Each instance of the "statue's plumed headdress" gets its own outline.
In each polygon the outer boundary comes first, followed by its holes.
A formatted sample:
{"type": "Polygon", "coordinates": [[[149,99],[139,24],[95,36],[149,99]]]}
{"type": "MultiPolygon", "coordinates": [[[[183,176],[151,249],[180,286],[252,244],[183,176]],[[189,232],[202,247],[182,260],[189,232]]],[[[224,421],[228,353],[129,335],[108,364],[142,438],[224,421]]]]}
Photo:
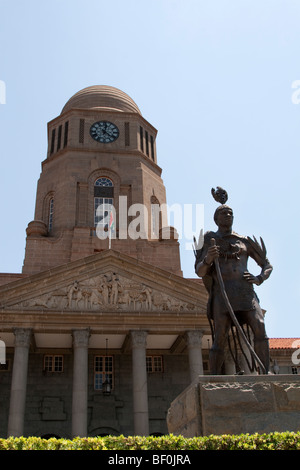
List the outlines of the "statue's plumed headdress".
{"type": "MultiPolygon", "coordinates": [[[[211,189],[211,193],[214,199],[221,204],[216,210],[214,215],[214,219],[217,225],[217,218],[219,210],[224,209],[222,208],[229,207],[225,205],[225,204],[228,198],[228,194],[226,190],[219,186],[217,186],[215,191],[214,187],[211,189]]],[[[194,236],[194,253],[197,258],[197,254],[201,249],[203,245],[204,241],[204,236],[203,229],[201,229],[198,242],[194,236]]]]}
{"type": "Polygon", "coordinates": [[[217,218],[219,211],[223,209],[223,208],[230,207],[224,204],[226,203],[228,198],[228,194],[227,191],[222,188],[218,186],[217,185],[216,191],[213,187],[211,190],[211,193],[213,197],[216,201],[221,203],[221,207],[220,205],[216,210],[214,214],[214,220],[217,225],[217,218]]]}
{"type": "MultiPolygon", "coordinates": [[[[226,203],[228,198],[228,194],[227,191],[222,188],[218,186],[217,185],[216,191],[213,187],[211,190],[211,193],[213,197],[216,201],[221,203],[221,204],[216,210],[214,214],[214,220],[217,225],[217,220],[218,212],[224,208],[228,207],[230,207],[225,204],[226,203]]],[[[266,257],[267,253],[265,245],[263,240],[260,236],[261,245],[257,240],[253,235],[253,241],[250,237],[246,237],[252,247],[260,257],[263,261],[264,260],[268,259],[266,257]]]]}
{"type": "Polygon", "coordinates": [[[223,205],[225,204],[228,198],[228,194],[227,191],[222,188],[218,186],[217,187],[216,191],[213,187],[211,190],[211,193],[213,197],[216,201],[221,203],[223,205]]]}

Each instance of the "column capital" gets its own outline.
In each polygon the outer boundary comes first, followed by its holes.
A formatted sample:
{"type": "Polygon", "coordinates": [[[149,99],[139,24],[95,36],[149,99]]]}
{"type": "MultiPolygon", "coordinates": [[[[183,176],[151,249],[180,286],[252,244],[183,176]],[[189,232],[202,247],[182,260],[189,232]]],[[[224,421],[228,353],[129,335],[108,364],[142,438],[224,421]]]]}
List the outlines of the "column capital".
{"type": "Polygon", "coordinates": [[[141,330],[131,330],[130,332],[131,344],[132,348],[146,348],[147,344],[147,335],[148,335],[147,331],[141,330]]]}
{"type": "Polygon", "coordinates": [[[80,347],[88,347],[89,340],[90,334],[90,330],[91,329],[88,328],[84,329],[72,330],[73,346],[73,347],[77,348],[80,347]]]}
{"type": "Polygon", "coordinates": [[[202,345],[203,331],[201,330],[189,330],[185,332],[185,336],[188,346],[195,347],[199,347],[202,345]]]}
{"type": "Polygon", "coordinates": [[[13,329],[13,330],[15,337],[15,346],[18,347],[29,347],[32,336],[32,328],[21,328],[17,327],[13,329]]]}

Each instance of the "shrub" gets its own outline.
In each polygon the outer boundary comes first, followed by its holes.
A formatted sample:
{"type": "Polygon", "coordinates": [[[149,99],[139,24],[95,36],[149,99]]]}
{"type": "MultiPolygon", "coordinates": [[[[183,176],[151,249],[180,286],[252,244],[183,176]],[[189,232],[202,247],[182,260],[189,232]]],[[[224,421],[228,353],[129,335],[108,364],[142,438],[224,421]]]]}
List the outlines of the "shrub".
{"type": "Polygon", "coordinates": [[[167,451],[183,450],[187,451],[192,450],[300,450],[300,432],[276,432],[267,434],[216,435],[188,438],[182,436],[166,435],[158,437],[128,436],[117,436],[94,437],[67,439],[58,439],[52,438],[48,439],[44,439],[37,437],[12,437],[5,439],[0,439],[0,450],[146,450],[167,451]]]}

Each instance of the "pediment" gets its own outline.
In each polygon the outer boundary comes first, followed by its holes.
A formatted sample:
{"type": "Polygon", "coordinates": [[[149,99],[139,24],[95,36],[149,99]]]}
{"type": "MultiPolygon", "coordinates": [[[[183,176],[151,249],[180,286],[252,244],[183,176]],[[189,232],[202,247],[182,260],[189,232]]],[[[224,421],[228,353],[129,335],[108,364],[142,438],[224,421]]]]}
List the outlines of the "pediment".
{"type": "Polygon", "coordinates": [[[206,293],[204,287],[198,285],[194,282],[180,277],[128,256],[112,250],[107,251],[19,280],[0,287],[0,305],[2,310],[45,311],[64,311],[115,312],[130,311],[153,312],[157,311],[174,312],[193,312],[204,313],[206,309],[206,293]]]}

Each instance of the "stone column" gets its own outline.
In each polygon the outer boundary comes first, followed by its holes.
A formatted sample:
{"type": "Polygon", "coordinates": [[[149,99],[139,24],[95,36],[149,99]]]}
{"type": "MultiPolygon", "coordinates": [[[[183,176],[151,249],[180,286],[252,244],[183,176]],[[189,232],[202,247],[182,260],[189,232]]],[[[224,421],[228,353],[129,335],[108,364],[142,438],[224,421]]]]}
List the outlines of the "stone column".
{"type": "Polygon", "coordinates": [[[88,345],[90,333],[89,329],[83,329],[81,330],[75,330],[72,332],[73,340],[73,383],[72,406],[72,436],[87,437],[87,422],[88,400],[88,345]]]}
{"type": "Polygon", "coordinates": [[[136,330],[131,332],[132,360],[133,391],[133,402],[134,424],[134,434],[147,436],[149,432],[148,397],[147,379],[146,360],[146,348],[147,332],[145,331],[136,330]]]}
{"type": "Polygon", "coordinates": [[[188,350],[189,359],[190,379],[192,383],[199,375],[203,375],[203,370],[202,347],[202,342],[203,332],[200,330],[191,330],[186,332],[186,338],[188,350]]]}
{"type": "Polygon", "coordinates": [[[29,350],[32,333],[32,329],[22,328],[14,328],[15,340],[15,344],[12,376],[9,415],[8,422],[8,436],[18,437],[24,435],[24,418],[25,414],[26,392],[27,384],[28,362],[29,350]]]}

